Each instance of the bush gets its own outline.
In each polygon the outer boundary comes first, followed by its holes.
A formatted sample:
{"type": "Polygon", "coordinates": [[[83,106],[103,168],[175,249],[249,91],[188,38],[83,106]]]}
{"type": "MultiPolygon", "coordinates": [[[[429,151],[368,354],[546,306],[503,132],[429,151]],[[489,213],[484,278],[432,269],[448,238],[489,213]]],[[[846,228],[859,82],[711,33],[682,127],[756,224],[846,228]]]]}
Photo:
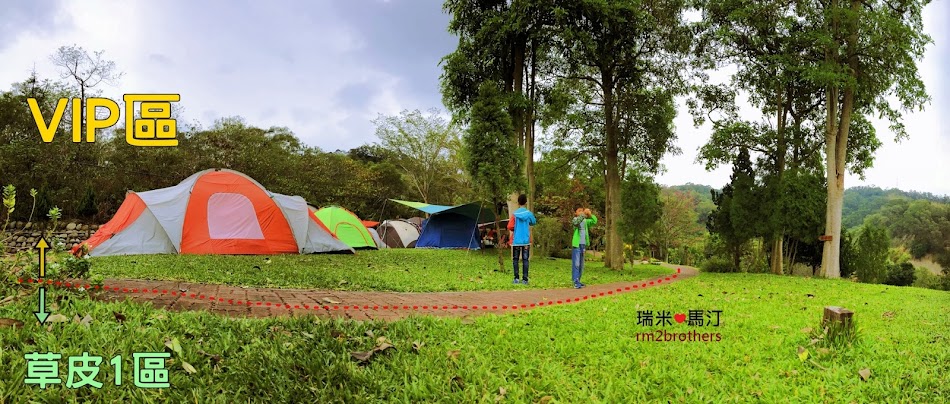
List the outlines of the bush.
{"type": "Polygon", "coordinates": [[[928,269],[921,267],[915,268],[915,279],[912,286],[923,288],[942,290],[942,276],[933,274],[928,269]]]}
{"type": "Polygon", "coordinates": [[[70,255],[63,260],[61,273],[63,277],[70,278],[84,278],[88,276],[91,263],[87,258],[78,258],[70,255]]]}
{"type": "Polygon", "coordinates": [[[565,249],[556,250],[556,251],[552,253],[552,257],[553,256],[557,258],[568,259],[572,259],[572,250],[571,248],[567,248],[565,249]]]}
{"type": "Polygon", "coordinates": [[[534,243],[540,257],[552,256],[557,251],[565,247],[570,240],[569,235],[566,235],[562,225],[557,219],[548,217],[542,217],[534,227],[533,231],[534,243]]]}
{"type": "Polygon", "coordinates": [[[885,228],[866,224],[857,237],[855,246],[857,251],[856,258],[857,264],[856,268],[857,276],[861,282],[868,283],[883,283],[887,278],[887,262],[889,251],[890,239],[885,228]]]}
{"type": "Polygon", "coordinates": [[[907,262],[897,265],[888,265],[887,274],[884,283],[889,285],[898,286],[909,286],[913,284],[916,277],[914,267],[911,263],[907,262]]]}
{"type": "Polygon", "coordinates": [[[738,272],[738,270],[731,261],[725,258],[719,257],[713,257],[706,261],[701,268],[702,272],[723,273],[729,273],[738,272]]]}

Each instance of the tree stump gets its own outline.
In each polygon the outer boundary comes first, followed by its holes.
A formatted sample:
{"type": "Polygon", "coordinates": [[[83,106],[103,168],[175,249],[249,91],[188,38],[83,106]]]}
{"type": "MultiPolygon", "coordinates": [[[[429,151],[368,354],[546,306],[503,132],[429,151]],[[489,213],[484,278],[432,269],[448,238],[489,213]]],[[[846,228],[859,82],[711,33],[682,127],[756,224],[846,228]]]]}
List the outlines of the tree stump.
{"type": "Polygon", "coordinates": [[[826,306],[824,310],[822,325],[827,328],[828,336],[831,340],[836,340],[841,337],[847,337],[853,334],[853,318],[854,312],[842,307],[832,306],[826,306]]]}
{"type": "Polygon", "coordinates": [[[842,307],[833,306],[829,306],[824,308],[824,322],[826,323],[830,322],[843,324],[843,326],[850,327],[852,318],[854,313],[851,311],[842,307]]]}

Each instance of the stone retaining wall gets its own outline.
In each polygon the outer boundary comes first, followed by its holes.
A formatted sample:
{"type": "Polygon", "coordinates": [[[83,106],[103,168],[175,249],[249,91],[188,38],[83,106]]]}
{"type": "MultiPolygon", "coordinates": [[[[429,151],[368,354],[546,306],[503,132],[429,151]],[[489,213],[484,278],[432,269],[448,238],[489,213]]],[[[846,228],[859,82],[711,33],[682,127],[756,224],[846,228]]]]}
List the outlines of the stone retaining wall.
{"type": "MultiPolygon", "coordinates": [[[[13,253],[23,250],[33,249],[39,240],[46,232],[47,224],[39,224],[19,222],[11,222],[7,227],[6,235],[0,236],[0,239],[6,239],[6,252],[13,253]]],[[[47,241],[52,244],[54,239],[58,239],[65,243],[68,249],[74,245],[84,241],[94,234],[100,226],[74,222],[60,223],[47,241]]]]}

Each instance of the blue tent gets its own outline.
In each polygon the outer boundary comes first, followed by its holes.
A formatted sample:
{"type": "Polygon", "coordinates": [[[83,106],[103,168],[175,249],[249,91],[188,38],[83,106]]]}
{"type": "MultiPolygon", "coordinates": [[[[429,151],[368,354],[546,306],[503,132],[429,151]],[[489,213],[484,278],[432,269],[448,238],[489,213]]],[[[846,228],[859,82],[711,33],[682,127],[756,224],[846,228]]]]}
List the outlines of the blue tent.
{"type": "Polygon", "coordinates": [[[472,203],[454,206],[436,205],[417,202],[411,202],[398,200],[394,201],[417,209],[432,215],[423,222],[422,232],[416,243],[416,248],[480,249],[480,241],[478,230],[479,218],[491,213],[488,209],[483,209],[481,203],[472,203]]]}

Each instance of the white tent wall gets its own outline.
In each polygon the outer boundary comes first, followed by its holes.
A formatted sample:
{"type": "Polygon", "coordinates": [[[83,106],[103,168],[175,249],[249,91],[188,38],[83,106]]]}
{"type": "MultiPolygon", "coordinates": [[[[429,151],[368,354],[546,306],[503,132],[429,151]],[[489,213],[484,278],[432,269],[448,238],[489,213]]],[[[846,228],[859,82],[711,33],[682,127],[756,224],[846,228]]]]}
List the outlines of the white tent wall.
{"type": "Polygon", "coordinates": [[[281,210],[290,225],[295,238],[300,249],[300,253],[308,253],[332,251],[353,251],[350,247],[335,238],[325,231],[310,218],[311,212],[305,200],[299,196],[290,196],[272,193],[272,198],[281,210]]]}
{"type": "Polygon", "coordinates": [[[147,207],[133,223],[89,252],[91,256],[127,255],[134,254],[173,254],[179,251],[151,211],[147,207]]]}
{"type": "Polygon", "coordinates": [[[272,198],[281,210],[289,224],[291,228],[298,246],[305,246],[308,234],[309,210],[304,199],[298,196],[290,196],[273,193],[272,198]]]}
{"type": "Polygon", "coordinates": [[[383,248],[388,248],[388,246],[383,242],[375,228],[367,228],[368,231],[372,237],[378,248],[382,249],[383,248]]]}
{"type": "Polygon", "coordinates": [[[190,197],[190,192],[199,176],[195,174],[175,186],[155,190],[136,193],[145,203],[165,232],[177,251],[181,251],[181,241],[185,214],[190,197]]]}
{"type": "Polygon", "coordinates": [[[355,253],[353,249],[339,240],[335,238],[315,222],[307,217],[308,229],[307,238],[300,253],[308,254],[317,252],[340,251],[347,251],[355,253]]]}

